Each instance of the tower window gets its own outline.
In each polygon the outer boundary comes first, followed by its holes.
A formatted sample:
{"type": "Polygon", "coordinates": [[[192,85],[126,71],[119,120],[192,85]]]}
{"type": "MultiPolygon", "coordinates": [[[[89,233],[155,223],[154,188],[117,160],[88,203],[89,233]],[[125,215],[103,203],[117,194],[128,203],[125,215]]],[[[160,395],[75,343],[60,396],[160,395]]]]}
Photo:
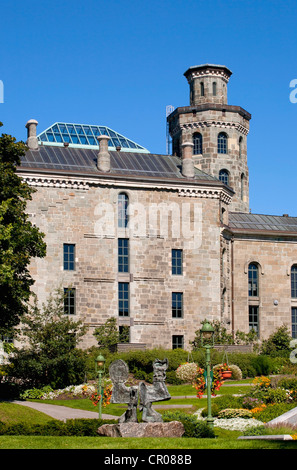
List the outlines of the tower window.
{"type": "Polygon", "coordinates": [[[124,193],[120,193],[118,196],[118,227],[121,228],[126,228],[128,225],[128,205],[129,201],[128,196],[124,193]]]}
{"type": "Polygon", "coordinates": [[[216,82],[213,82],[212,85],[213,96],[216,96],[217,94],[217,86],[216,82]]]}
{"type": "Polygon", "coordinates": [[[222,169],[221,171],[220,169],[219,176],[219,180],[223,183],[227,185],[229,184],[229,173],[226,169],[222,169]]]}
{"type": "Polygon", "coordinates": [[[200,92],[201,96],[204,96],[204,84],[202,81],[200,84],[200,92]]]}
{"type": "Polygon", "coordinates": [[[241,177],[241,199],[243,202],[244,196],[244,175],[242,172],[241,177]]]}
{"type": "Polygon", "coordinates": [[[249,297],[258,297],[259,295],[259,278],[258,274],[259,272],[258,265],[255,263],[251,263],[248,268],[248,293],[249,297]]]}
{"type": "Polygon", "coordinates": [[[228,148],[228,138],[226,134],[222,132],[218,134],[218,153],[223,154],[227,154],[228,148]]]}
{"type": "Polygon", "coordinates": [[[241,158],[242,154],[242,140],[243,140],[241,136],[239,139],[239,158],[241,158]]]}
{"type": "Polygon", "coordinates": [[[202,154],[202,135],[199,133],[194,133],[193,138],[193,142],[194,146],[193,149],[193,153],[194,155],[198,155],[202,154]]]}

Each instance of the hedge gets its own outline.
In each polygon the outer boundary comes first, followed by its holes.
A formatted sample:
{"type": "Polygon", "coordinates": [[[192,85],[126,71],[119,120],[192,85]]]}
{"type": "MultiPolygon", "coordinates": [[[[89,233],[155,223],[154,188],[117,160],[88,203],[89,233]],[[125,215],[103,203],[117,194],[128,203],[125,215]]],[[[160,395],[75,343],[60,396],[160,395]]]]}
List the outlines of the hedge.
{"type": "Polygon", "coordinates": [[[11,424],[0,421],[0,435],[15,435],[38,436],[98,436],[97,431],[100,426],[104,424],[115,424],[119,421],[115,420],[89,419],[70,419],[65,422],[57,420],[52,420],[45,424],[29,424],[24,422],[11,424]]]}

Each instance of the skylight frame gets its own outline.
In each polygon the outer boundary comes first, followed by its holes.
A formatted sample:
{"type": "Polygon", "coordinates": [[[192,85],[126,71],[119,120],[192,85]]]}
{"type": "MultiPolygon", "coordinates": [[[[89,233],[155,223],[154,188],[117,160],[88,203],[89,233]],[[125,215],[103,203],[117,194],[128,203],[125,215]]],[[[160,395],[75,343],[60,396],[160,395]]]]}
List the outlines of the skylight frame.
{"type": "Polygon", "coordinates": [[[97,135],[108,135],[110,139],[108,147],[110,151],[115,151],[117,146],[121,146],[121,151],[144,153],[150,153],[147,149],[110,128],[106,126],[86,124],[72,123],[56,122],[37,136],[40,145],[63,146],[66,141],[70,147],[79,148],[85,148],[98,149],[97,135]]]}

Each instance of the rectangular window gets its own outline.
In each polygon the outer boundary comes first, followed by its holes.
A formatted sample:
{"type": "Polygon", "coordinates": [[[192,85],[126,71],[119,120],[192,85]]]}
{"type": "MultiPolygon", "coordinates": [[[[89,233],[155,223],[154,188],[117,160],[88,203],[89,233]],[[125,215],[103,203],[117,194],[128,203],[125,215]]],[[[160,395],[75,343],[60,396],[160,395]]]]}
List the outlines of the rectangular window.
{"type": "Polygon", "coordinates": [[[297,266],[293,265],[291,269],[291,297],[293,298],[297,298],[297,266]]]}
{"type": "Polygon", "coordinates": [[[74,315],[75,313],[75,289],[73,288],[64,288],[64,313],[70,315],[74,315]]]}
{"type": "Polygon", "coordinates": [[[172,295],[172,317],[175,318],[182,318],[183,316],[183,293],[177,292],[173,292],[172,295]]]}
{"type": "Polygon", "coordinates": [[[129,283],[125,282],[120,282],[118,286],[118,310],[119,316],[129,316],[129,283]]]}
{"type": "Polygon", "coordinates": [[[181,249],[172,249],[172,274],[175,275],[182,275],[183,271],[183,253],[181,249]]]}
{"type": "Polygon", "coordinates": [[[259,307],[250,305],[249,308],[249,329],[250,331],[253,330],[259,335],[259,307]]]}
{"type": "Polygon", "coordinates": [[[253,263],[252,262],[249,266],[248,273],[248,293],[249,297],[258,297],[259,295],[259,287],[258,270],[259,272],[257,265],[253,263]]]}
{"type": "Polygon", "coordinates": [[[74,270],[75,268],[75,245],[73,244],[64,244],[63,247],[63,254],[64,270],[74,270]]]}
{"type": "Polygon", "coordinates": [[[184,337],[181,335],[173,335],[172,338],[172,349],[176,349],[179,348],[183,349],[184,345],[184,337]]]}
{"type": "Polygon", "coordinates": [[[292,338],[297,338],[297,307],[292,307],[292,338]]]}
{"type": "Polygon", "coordinates": [[[128,273],[129,271],[129,240],[127,239],[118,239],[118,272],[123,273],[128,273]]]}

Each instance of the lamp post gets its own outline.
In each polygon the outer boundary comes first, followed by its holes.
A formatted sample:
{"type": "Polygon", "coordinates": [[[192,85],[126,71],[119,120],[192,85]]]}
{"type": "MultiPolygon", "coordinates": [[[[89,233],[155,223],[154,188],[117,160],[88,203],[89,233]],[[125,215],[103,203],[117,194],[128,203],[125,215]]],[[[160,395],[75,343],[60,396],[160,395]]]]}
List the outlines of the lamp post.
{"type": "Polygon", "coordinates": [[[207,395],[207,410],[208,408],[207,424],[213,429],[214,423],[213,425],[214,419],[211,414],[211,370],[210,351],[212,347],[213,349],[214,343],[214,328],[207,322],[203,324],[203,325],[200,331],[201,342],[202,346],[206,349],[206,369],[207,375],[206,373],[207,395]]]}
{"type": "Polygon", "coordinates": [[[105,360],[104,356],[100,355],[99,354],[95,360],[95,370],[99,377],[98,384],[98,395],[100,396],[99,403],[99,419],[101,419],[102,415],[102,375],[104,374],[105,368],[105,360]]]}

